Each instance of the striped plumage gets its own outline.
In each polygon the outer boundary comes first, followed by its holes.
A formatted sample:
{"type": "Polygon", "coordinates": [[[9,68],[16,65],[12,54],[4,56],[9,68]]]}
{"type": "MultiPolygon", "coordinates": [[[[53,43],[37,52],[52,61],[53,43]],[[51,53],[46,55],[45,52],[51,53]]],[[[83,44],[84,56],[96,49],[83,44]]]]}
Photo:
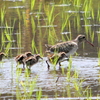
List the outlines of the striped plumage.
{"type": "Polygon", "coordinates": [[[36,54],[36,55],[25,58],[25,61],[26,67],[30,69],[31,67],[39,61],[39,59],[44,59],[38,54],[36,54]]]}
{"type": "Polygon", "coordinates": [[[15,59],[17,63],[17,67],[16,65],[17,68],[18,64],[23,64],[23,68],[25,69],[25,63],[24,62],[25,58],[32,56],[33,56],[31,52],[26,52],[23,54],[21,54],[17,56],[16,57],[15,59]]]}
{"type": "Polygon", "coordinates": [[[62,53],[57,53],[48,55],[48,60],[46,61],[48,68],[49,71],[50,67],[50,66],[48,62],[49,62],[55,65],[59,64],[59,68],[60,70],[61,62],[64,58],[68,58],[67,57],[65,52],[60,52],[62,53]]]}
{"type": "Polygon", "coordinates": [[[7,55],[3,52],[0,52],[0,61],[2,61],[3,57],[7,55]]]}
{"type": "Polygon", "coordinates": [[[82,43],[84,41],[88,42],[90,45],[95,46],[93,44],[86,40],[85,35],[79,35],[73,40],[64,42],[55,44],[56,45],[46,45],[48,44],[45,45],[47,50],[46,51],[47,53],[51,53],[58,52],[56,53],[65,52],[67,56],[73,55],[77,50],[80,43],[82,43]]]}

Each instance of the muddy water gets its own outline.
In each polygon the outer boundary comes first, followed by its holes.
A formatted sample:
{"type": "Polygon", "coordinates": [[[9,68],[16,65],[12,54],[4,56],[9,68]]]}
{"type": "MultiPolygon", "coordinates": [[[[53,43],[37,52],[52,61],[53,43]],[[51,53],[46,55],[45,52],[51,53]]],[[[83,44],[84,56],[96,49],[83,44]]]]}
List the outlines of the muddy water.
{"type": "MultiPolygon", "coordinates": [[[[70,78],[70,82],[66,80],[68,79],[67,75],[68,63],[67,61],[63,62],[62,63],[62,68],[64,69],[64,73],[62,75],[62,71],[58,69],[58,65],[57,64],[56,69],[54,72],[54,67],[51,65],[52,66],[50,70],[51,71],[47,71],[47,66],[45,62],[46,58],[44,56],[44,60],[38,63],[31,68],[31,72],[29,76],[28,82],[32,81],[32,79],[34,79],[37,77],[36,87],[33,92],[33,97],[37,97],[36,96],[35,92],[38,91],[39,87],[42,89],[42,98],[46,97],[51,98],[55,98],[55,95],[53,94],[57,94],[57,97],[61,100],[63,99],[60,97],[66,97],[64,98],[68,99],[68,95],[67,91],[68,85],[71,92],[71,97],[73,97],[69,99],[71,99],[75,97],[75,91],[74,84],[73,80],[77,78],[74,77],[70,78]],[[56,82],[58,76],[59,78],[59,79],[57,83],[56,82]]],[[[74,57],[73,59],[71,71],[71,73],[72,77],[75,71],[78,72],[77,82],[80,82],[81,79],[84,80],[81,86],[83,89],[87,87],[88,85],[92,92],[92,96],[94,96],[94,97],[100,94],[100,90],[99,92],[100,86],[99,79],[100,79],[99,75],[100,71],[100,67],[98,65],[98,59],[96,58],[74,57]]],[[[3,61],[5,62],[1,63],[0,72],[0,90],[1,96],[0,98],[14,98],[12,99],[16,98],[16,92],[17,88],[16,87],[20,82],[24,82],[26,80],[25,71],[22,71],[19,78],[19,83],[16,82],[17,78],[16,73],[17,69],[16,66],[16,62],[13,60],[15,59],[4,59],[3,61]]],[[[19,87],[21,91],[22,94],[23,92],[23,88],[21,84],[20,83],[19,87]]],[[[19,68],[22,68],[21,64],[20,66],[19,64],[19,68]]]]}
{"type": "MultiPolygon", "coordinates": [[[[32,97],[36,97],[36,93],[41,87],[42,94],[42,98],[48,97],[48,100],[52,100],[55,96],[60,100],[75,99],[75,100],[79,99],[74,86],[75,80],[78,85],[82,80],[84,80],[80,86],[84,90],[88,87],[92,92],[92,99],[100,99],[100,98],[96,96],[100,96],[100,66],[98,66],[98,60],[97,56],[99,48],[98,35],[100,33],[99,28],[100,25],[96,15],[97,15],[97,3],[99,4],[100,0],[95,0],[91,6],[94,11],[95,15],[93,20],[91,15],[86,18],[89,23],[85,25],[84,16],[85,11],[83,11],[82,6],[74,5],[73,2],[69,2],[65,3],[60,0],[50,1],[52,0],[36,0],[36,4],[33,11],[30,10],[30,1],[28,0],[27,1],[23,3],[22,1],[16,0],[0,0],[0,7],[4,9],[5,6],[6,10],[6,13],[4,19],[5,19],[3,25],[1,19],[0,20],[1,25],[0,28],[0,36],[1,38],[3,33],[4,34],[6,29],[11,29],[12,29],[13,23],[15,18],[16,19],[12,33],[12,41],[10,41],[11,45],[9,48],[6,47],[9,43],[9,39],[6,38],[2,41],[0,41],[0,46],[1,51],[5,51],[8,49],[9,57],[9,58],[3,60],[0,64],[0,99],[16,99],[16,95],[18,90],[19,89],[23,96],[23,87],[21,83],[25,84],[26,78],[25,71],[22,71],[22,72],[19,77],[18,77],[16,73],[20,73],[16,67],[16,63],[14,59],[15,56],[26,51],[30,51],[34,52],[33,48],[31,48],[32,42],[33,39],[34,41],[36,46],[40,51],[40,45],[43,51],[42,52],[45,56],[45,48],[44,44],[49,43],[48,38],[49,30],[51,33],[56,32],[57,37],[53,37],[54,44],[60,41],[62,41],[62,35],[66,41],[69,38],[71,33],[72,38],[74,38],[79,34],[86,34],[85,28],[89,26],[91,31],[87,32],[89,33],[93,33],[94,31],[94,38],[93,42],[95,46],[94,48],[85,43],[85,46],[81,45],[78,51],[77,51],[80,56],[81,57],[76,57],[74,56],[72,60],[72,65],[70,74],[71,74],[70,80],[69,81],[68,74],[68,62],[66,62],[66,61],[62,63],[62,70],[58,70],[58,65],[56,66],[56,70],[54,70],[53,65],[50,69],[50,71],[47,71],[47,66],[45,62],[46,58],[47,59],[44,55],[44,60],[35,65],[31,68],[31,72],[29,76],[28,77],[28,81],[29,83],[34,79],[37,77],[36,86],[34,89],[32,97]],[[53,7],[51,6],[55,6],[55,14],[56,16],[59,12],[61,14],[55,18],[54,23],[50,25],[46,23],[48,11],[50,11],[49,7],[53,7]],[[62,12],[63,12],[65,16],[70,13],[73,16],[69,18],[70,22],[70,30],[67,24],[63,31],[61,31],[61,22],[64,21],[62,17],[63,16],[62,12]],[[79,13],[80,20],[81,21],[77,22],[77,15],[79,13]],[[39,13],[39,5],[42,3],[41,11],[39,13]],[[32,23],[35,23],[35,27],[33,30],[32,27],[32,23]],[[78,73],[78,77],[74,77],[74,73],[78,73]],[[19,16],[17,12],[17,7],[18,8],[20,12],[19,16]],[[21,35],[21,39],[20,41],[18,35],[22,34],[21,35]],[[8,28],[6,26],[4,23],[8,23],[8,28]],[[37,21],[39,15],[40,17],[39,22],[37,21]],[[56,84],[56,81],[59,76],[59,80],[56,84]],[[26,16],[26,19],[25,19],[21,16],[26,16]],[[31,22],[30,17],[34,19],[31,22]],[[78,11],[73,11],[77,9],[74,8],[78,8],[78,11]],[[5,43],[5,45],[2,44],[5,43]]],[[[86,95],[82,95],[84,96],[80,98],[85,100],[86,95]]],[[[87,36],[89,41],[91,41],[90,35],[88,36],[87,36]]],[[[18,68],[22,68],[21,64],[18,68]]],[[[29,91],[27,88],[27,92],[29,91]]],[[[81,0],[82,3],[83,0],[81,0]]]]}

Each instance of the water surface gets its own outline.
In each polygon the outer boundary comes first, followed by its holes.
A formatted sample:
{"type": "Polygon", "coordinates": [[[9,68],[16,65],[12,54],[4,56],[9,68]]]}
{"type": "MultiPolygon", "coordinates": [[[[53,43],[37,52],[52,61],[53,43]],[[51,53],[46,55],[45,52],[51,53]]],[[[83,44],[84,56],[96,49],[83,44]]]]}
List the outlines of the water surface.
{"type": "MultiPolygon", "coordinates": [[[[31,9],[32,5],[31,1],[27,0],[24,2],[20,0],[0,0],[0,37],[0,50],[8,54],[8,58],[4,58],[0,65],[0,89],[1,99],[16,99],[16,95],[19,93],[24,95],[23,83],[25,86],[27,78],[26,75],[26,70],[20,73],[20,69],[22,69],[22,65],[19,65],[19,69],[16,67],[15,56],[19,54],[30,50],[33,54],[38,53],[42,54],[44,60],[38,63],[31,68],[31,72],[27,79],[29,83],[36,79],[36,86],[33,90],[32,97],[36,98],[36,92],[41,89],[42,95],[43,100],[47,97],[50,100],[56,98],[57,100],[80,99],[86,99],[86,95],[77,94],[76,90],[75,85],[79,84],[80,92],[85,91],[88,87],[88,91],[92,94],[92,99],[99,99],[100,93],[100,75],[99,57],[98,59],[99,53],[100,42],[99,35],[100,31],[99,26],[100,26],[99,19],[99,8],[100,0],[94,0],[88,1],[84,0],[80,0],[80,3],[75,4],[77,3],[67,0],[36,0],[33,9],[31,9]],[[62,70],[59,70],[57,65],[55,70],[52,64],[49,72],[47,69],[47,66],[45,62],[46,58],[45,48],[45,44],[53,44],[64,41],[70,40],[75,38],[79,34],[85,34],[87,39],[92,42],[95,46],[94,48],[86,43],[80,45],[77,52],[78,56],[74,55],[72,58],[72,62],[70,74],[70,79],[68,75],[69,71],[68,68],[69,62],[66,61],[62,63],[62,70]],[[51,18],[50,17],[50,12],[53,11],[51,18]],[[59,77],[59,79],[56,84],[57,77],[59,77]],[[86,3],[84,7],[84,2],[86,3]],[[65,23],[66,21],[67,19],[67,23],[65,23]],[[75,74],[77,74],[76,76],[75,78],[75,74]],[[82,84],[80,84],[82,80],[82,84]],[[87,10],[86,8],[87,5],[87,10]]],[[[25,89],[29,92],[29,85],[25,89]]]]}

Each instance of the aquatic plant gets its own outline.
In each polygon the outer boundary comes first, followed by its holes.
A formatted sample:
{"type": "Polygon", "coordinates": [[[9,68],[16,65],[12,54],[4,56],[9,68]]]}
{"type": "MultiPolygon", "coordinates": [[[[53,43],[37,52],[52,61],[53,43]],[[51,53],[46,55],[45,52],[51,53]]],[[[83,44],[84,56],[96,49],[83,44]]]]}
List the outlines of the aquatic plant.
{"type": "Polygon", "coordinates": [[[38,53],[38,51],[36,47],[34,39],[32,41],[32,50],[33,54],[35,51],[37,55],[38,53]]]}
{"type": "MultiPolygon", "coordinates": [[[[1,22],[1,26],[6,26],[2,28],[1,29],[1,46],[0,50],[4,49],[4,52],[11,56],[11,58],[14,51],[10,48],[16,46],[21,49],[17,49],[17,53],[20,53],[23,45],[22,46],[23,39],[22,41],[23,34],[22,34],[24,29],[25,32],[26,27],[26,23],[27,21],[27,26],[33,28],[29,32],[29,34],[25,33],[26,37],[30,34],[32,34],[31,46],[32,53],[40,53],[42,56],[44,53],[44,43],[53,44],[57,42],[62,41],[71,40],[73,35],[74,36],[80,33],[84,34],[85,32],[86,37],[91,39],[92,42],[95,42],[95,37],[97,34],[98,42],[99,45],[100,41],[100,36],[98,32],[95,36],[95,32],[92,28],[94,24],[93,25],[94,22],[99,23],[100,19],[100,11],[99,4],[98,2],[97,20],[95,17],[95,10],[93,6],[93,0],[75,0],[73,1],[69,0],[65,0],[55,1],[55,3],[54,4],[54,0],[50,1],[51,2],[42,0],[44,1],[29,0],[31,1],[22,0],[22,2],[16,2],[15,6],[21,5],[20,4],[25,6],[25,9],[21,9],[19,8],[13,9],[13,13],[17,12],[17,16],[10,16],[10,14],[8,15],[12,18],[5,18],[5,14],[6,15],[11,12],[9,10],[11,9],[6,10],[6,2],[4,5],[1,9],[0,12],[1,17],[0,18],[1,22]],[[29,7],[28,11],[28,15],[26,15],[26,9],[27,3],[29,7]],[[59,34],[63,32],[64,32],[67,31],[71,33],[69,34],[59,34]],[[14,32],[18,33],[14,38],[13,34],[14,32]],[[16,37],[16,43],[12,42],[16,37]],[[62,4],[66,5],[61,8],[62,4]],[[68,4],[72,6],[67,6],[67,3],[68,4]],[[32,23],[28,23],[29,20],[32,23]],[[17,26],[16,22],[17,23],[19,24],[17,26]],[[57,4],[58,6],[54,6],[57,4]],[[59,3],[60,4],[60,8],[59,5],[59,3]]],[[[63,67],[61,69],[61,74],[59,75],[66,75],[66,82],[70,82],[69,83],[64,90],[63,94],[62,92],[63,98],[67,92],[67,97],[73,97],[72,92],[76,92],[75,93],[74,96],[77,97],[87,97],[87,100],[91,97],[92,97],[92,90],[90,90],[88,85],[85,89],[82,88],[82,84],[85,80],[83,79],[78,81],[79,75],[76,70],[74,71],[73,76],[71,71],[72,63],[72,58],[71,56],[69,61],[66,65],[68,64],[67,73],[63,67]],[[72,83],[73,87],[73,91],[71,89],[70,83],[72,83]]],[[[21,78],[22,70],[23,69],[20,69],[16,71],[16,96],[18,100],[27,99],[32,99],[33,93],[35,93],[36,97],[37,100],[40,100],[42,97],[42,88],[38,88],[37,92],[35,91],[37,78],[31,79],[30,75],[31,75],[30,71],[28,70],[25,71],[25,78],[23,82],[21,78]]],[[[100,52],[99,48],[97,48],[98,56],[98,65],[100,65],[100,52]]],[[[57,75],[57,71],[54,71],[54,74],[50,73],[54,78],[55,79],[57,75]]],[[[56,90],[55,97],[56,99],[59,94],[56,90]]],[[[85,46],[83,43],[83,48],[84,50],[85,46]]],[[[23,49],[27,50],[27,46],[23,49]]],[[[11,70],[13,73],[13,67],[15,66],[12,66],[12,70],[11,70]]],[[[63,83],[61,84],[63,88],[63,83]]],[[[96,29],[99,31],[99,28],[96,29]]],[[[56,84],[58,84],[59,80],[56,84]]]]}
{"type": "Polygon", "coordinates": [[[31,0],[30,3],[31,1],[31,10],[34,10],[35,2],[35,0],[31,0]]]}
{"type": "Polygon", "coordinates": [[[1,18],[1,26],[5,24],[3,24],[4,22],[5,15],[6,13],[6,9],[4,4],[3,9],[2,7],[0,12],[1,18]]]}
{"type": "MultiPolygon", "coordinates": [[[[20,69],[18,69],[16,75],[18,76],[16,77],[17,88],[16,88],[16,98],[20,100],[20,99],[31,99],[31,98],[34,98],[32,97],[34,90],[36,86],[36,82],[38,77],[37,76],[35,78],[30,80],[29,75],[30,75],[30,73],[28,69],[27,68],[25,73],[25,81],[20,81],[20,76],[22,72],[22,70],[20,69]],[[23,91],[23,93],[19,91],[22,90],[23,91]],[[20,85],[21,85],[21,88],[20,85]],[[30,80],[30,81],[29,80],[30,80]]],[[[37,98],[40,98],[41,96],[40,92],[38,92],[39,95],[37,96],[37,98]]]]}
{"type": "Polygon", "coordinates": [[[98,65],[100,65],[100,49],[99,48],[97,49],[98,53],[98,65]]]}

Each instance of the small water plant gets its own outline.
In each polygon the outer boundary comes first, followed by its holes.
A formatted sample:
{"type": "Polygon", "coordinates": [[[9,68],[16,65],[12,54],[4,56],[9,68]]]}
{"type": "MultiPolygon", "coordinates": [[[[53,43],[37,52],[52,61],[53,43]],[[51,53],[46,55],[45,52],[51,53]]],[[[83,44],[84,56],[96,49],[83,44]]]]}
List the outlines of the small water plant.
{"type": "MultiPolygon", "coordinates": [[[[1,4],[0,15],[1,15],[0,20],[0,24],[1,40],[0,45],[1,43],[0,51],[3,51],[12,58],[14,53],[16,55],[24,51],[32,51],[33,54],[37,54],[40,53],[40,55],[44,56],[45,54],[45,44],[50,44],[52,45],[59,42],[71,40],[72,38],[81,33],[86,35],[86,37],[91,39],[91,41],[95,43],[97,40],[99,46],[100,40],[99,27],[100,15],[99,0],[98,0],[98,4],[95,8],[95,1],[91,0],[73,0],[75,1],[69,0],[62,0],[58,1],[54,0],[49,1],[43,0],[27,0],[23,0],[21,1],[14,1],[16,2],[8,1],[2,1],[4,5],[1,4]],[[22,9],[20,7],[12,9],[8,9],[11,5],[11,4],[15,6],[23,5],[22,9]],[[62,33],[67,31],[66,35],[62,33]]],[[[59,71],[54,71],[54,73],[48,72],[45,74],[49,73],[55,80],[56,76],[59,76],[59,72],[61,76],[65,75],[65,83],[60,84],[63,88],[63,84],[68,83],[65,89],[61,90],[66,92],[61,92],[63,97],[73,97],[73,91],[74,93],[74,97],[84,97],[88,100],[92,97],[92,89],[90,89],[88,85],[84,89],[82,85],[85,81],[84,79],[80,79],[79,74],[75,69],[73,73],[71,70],[72,66],[72,57],[70,57],[68,64],[67,72],[63,67],[62,65],[61,72],[59,71]]],[[[42,93],[44,90],[36,85],[37,83],[38,76],[31,78],[31,73],[28,69],[23,73],[22,69],[18,69],[17,71],[16,69],[16,97],[18,100],[27,99],[33,99],[34,94],[35,95],[35,99],[39,100],[43,97],[43,93],[42,93]],[[21,77],[24,76],[24,78],[21,77]],[[37,91],[34,90],[37,89],[37,91]]],[[[98,65],[100,65],[100,50],[98,46],[97,48],[98,61],[98,65]]],[[[56,91],[55,96],[56,99],[59,94],[59,91],[56,91]]],[[[81,50],[86,49],[84,43],[83,46],[80,51],[81,53],[81,50]]],[[[11,72],[12,74],[15,66],[10,67],[12,68],[11,72]]],[[[91,52],[89,47],[87,52],[91,52]]],[[[55,83],[59,85],[59,80],[55,83]]],[[[57,60],[56,58],[55,63],[57,60]]]]}

